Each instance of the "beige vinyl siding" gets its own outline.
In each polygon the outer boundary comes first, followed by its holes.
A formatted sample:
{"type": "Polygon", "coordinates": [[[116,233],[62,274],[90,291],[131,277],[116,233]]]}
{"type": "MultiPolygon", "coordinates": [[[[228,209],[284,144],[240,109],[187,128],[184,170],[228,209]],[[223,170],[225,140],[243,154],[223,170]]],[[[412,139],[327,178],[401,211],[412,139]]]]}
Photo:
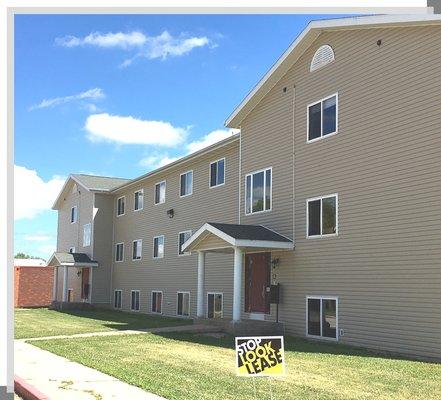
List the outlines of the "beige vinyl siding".
{"type": "MultiPolygon", "coordinates": [[[[130,290],[140,290],[140,312],[151,312],[151,290],[159,290],[163,292],[163,314],[168,315],[176,315],[176,301],[177,291],[190,291],[191,317],[196,315],[197,253],[186,256],[178,256],[179,232],[190,230],[195,233],[205,222],[215,222],[238,223],[238,140],[220,148],[201,155],[179,166],[174,167],[162,173],[146,178],[114,195],[114,203],[122,195],[126,195],[126,212],[124,216],[116,217],[114,212],[114,224],[115,230],[113,248],[114,254],[116,243],[124,242],[124,262],[113,263],[113,289],[123,289],[123,310],[130,311],[130,290]],[[209,189],[209,162],[226,157],[226,185],[209,189]],[[179,182],[180,174],[193,169],[193,195],[179,198],[179,182]],[[165,252],[163,259],[153,259],[153,236],[165,235],[165,252]],[[154,205],[154,184],[166,180],[166,200],[164,204],[154,205]],[[142,211],[133,212],[134,201],[133,192],[144,188],[144,207],[142,211]],[[142,260],[132,261],[132,242],[137,239],[142,239],[142,260]],[[167,214],[168,209],[174,209],[174,218],[169,218],[167,214]]],[[[206,254],[205,291],[220,290],[224,292],[224,301],[225,315],[231,317],[232,277],[233,261],[231,255],[215,254],[206,254]]]]}
{"type": "Polygon", "coordinates": [[[242,189],[245,174],[268,166],[273,166],[273,211],[245,217],[243,194],[240,202],[242,223],[262,223],[290,237],[295,227],[295,251],[280,253],[280,265],[276,268],[277,280],[282,284],[282,303],[280,307],[280,320],[286,323],[287,333],[305,335],[306,295],[338,296],[339,302],[339,326],[345,334],[339,339],[345,343],[441,359],[441,232],[439,228],[441,208],[439,110],[441,95],[438,84],[441,62],[441,27],[418,27],[341,31],[322,34],[293,67],[275,86],[242,123],[242,189]],[[339,237],[306,239],[306,199],[333,193],[339,194],[339,237]],[[306,127],[307,105],[335,92],[339,93],[338,134],[313,143],[306,144],[306,127]],[[309,64],[316,49],[323,44],[332,45],[336,60],[320,70],[310,73],[309,64]],[[293,147],[295,188],[293,197],[293,147]]]}
{"type": "MultiPolygon", "coordinates": [[[[81,186],[76,184],[72,181],[69,185],[68,193],[58,210],[58,222],[57,251],[62,252],[69,252],[70,247],[75,247],[75,251],[85,253],[92,257],[93,231],[93,225],[91,235],[91,246],[83,247],[83,228],[85,224],[92,223],[93,205],[93,194],[81,186]],[[77,205],[77,222],[71,224],[70,220],[71,216],[71,208],[77,205]],[[71,191],[75,184],[76,190],[71,191]]],[[[81,301],[81,275],[77,275],[78,269],[70,267],[68,270],[68,288],[73,288],[73,301],[81,301]]],[[[58,277],[58,288],[57,299],[61,300],[63,291],[63,268],[59,266],[58,277]]]]}
{"type": "Polygon", "coordinates": [[[91,291],[91,302],[95,304],[109,303],[110,299],[112,264],[113,263],[112,256],[113,224],[114,206],[115,202],[112,195],[95,193],[94,200],[94,220],[93,224],[94,228],[93,243],[93,258],[99,263],[98,267],[91,268],[91,280],[92,284],[91,291]]]}

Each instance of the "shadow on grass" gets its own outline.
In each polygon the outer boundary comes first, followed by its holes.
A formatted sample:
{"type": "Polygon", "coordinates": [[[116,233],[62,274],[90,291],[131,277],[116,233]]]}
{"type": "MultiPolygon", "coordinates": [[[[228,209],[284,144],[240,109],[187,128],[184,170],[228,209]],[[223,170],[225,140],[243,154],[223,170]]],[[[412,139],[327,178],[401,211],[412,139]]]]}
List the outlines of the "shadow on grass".
{"type": "MultiPolygon", "coordinates": [[[[436,362],[418,359],[397,354],[381,351],[370,350],[363,348],[336,343],[326,343],[293,336],[284,336],[284,341],[285,351],[288,355],[296,353],[321,354],[344,356],[376,358],[387,360],[394,360],[429,363],[436,362]]],[[[194,344],[208,345],[223,348],[234,349],[235,345],[234,336],[226,335],[219,337],[208,334],[200,334],[188,333],[170,332],[168,333],[154,333],[154,335],[169,339],[180,341],[185,341],[194,344]]]]}
{"type": "Polygon", "coordinates": [[[99,321],[103,321],[102,327],[103,326],[117,330],[135,330],[162,327],[176,326],[189,325],[193,324],[193,320],[189,319],[177,318],[146,314],[125,312],[124,311],[110,310],[64,310],[62,311],[53,311],[65,315],[79,317],[99,321]]]}

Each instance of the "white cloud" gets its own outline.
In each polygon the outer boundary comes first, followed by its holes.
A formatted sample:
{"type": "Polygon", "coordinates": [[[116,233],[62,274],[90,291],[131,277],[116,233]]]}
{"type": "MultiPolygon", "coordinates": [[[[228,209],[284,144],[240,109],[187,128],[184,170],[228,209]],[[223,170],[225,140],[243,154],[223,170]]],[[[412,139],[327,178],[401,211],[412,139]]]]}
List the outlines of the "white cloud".
{"type": "Polygon", "coordinates": [[[48,241],[52,239],[52,236],[45,234],[26,234],[24,237],[25,240],[35,242],[33,241],[41,242],[48,241]]]}
{"type": "Polygon", "coordinates": [[[43,256],[45,260],[48,260],[51,255],[56,251],[56,245],[55,243],[53,244],[42,245],[38,247],[37,252],[43,256]]]}
{"type": "Polygon", "coordinates": [[[185,55],[192,51],[193,49],[206,46],[214,49],[218,45],[205,36],[192,36],[182,33],[180,35],[174,36],[165,30],[160,34],[156,36],[149,36],[139,31],[108,33],[93,32],[84,37],[68,36],[56,38],[54,43],[69,48],[83,46],[93,46],[101,48],[117,48],[125,50],[136,50],[135,54],[121,63],[120,67],[126,67],[132,64],[134,60],[139,58],[156,59],[166,59],[169,57],[176,57],[185,55]]]}
{"type": "Polygon", "coordinates": [[[14,220],[25,219],[32,219],[43,211],[51,209],[52,205],[64,184],[65,178],[55,176],[47,182],[40,178],[35,170],[28,169],[24,167],[15,165],[14,168],[14,220]]]}
{"type": "Polygon", "coordinates": [[[125,49],[143,46],[147,40],[147,38],[142,32],[136,31],[125,33],[121,32],[113,33],[111,32],[103,34],[98,32],[94,32],[82,38],[71,36],[67,36],[55,39],[56,44],[66,47],[91,46],[95,46],[105,48],[120,48],[125,49]]]}
{"type": "Polygon", "coordinates": [[[161,167],[171,163],[175,161],[181,157],[170,157],[167,155],[153,155],[144,158],[140,160],[139,164],[140,166],[148,168],[149,170],[153,170],[161,167]]]}
{"type": "Polygon", "coordinates": [[[217,142],[225,139],[241,131],[237,129],[231,129],[227,130],[219,129],[221,130],[216,130],[209,133],[198,140],[191,142],[186,146],[189,153],[195,152],[211,145],[217,142]]]}
{"type": "Polygon", "coordinates": [[[95,88],[73,95],[63,97],[59,97],[47,99],[42,100],[39,104],[34,105],[29,108],[30,111],[37,109],[52,107],[70,102],[82,100],[97,100],[105,97],[104,91],[99,88],[95,88]]]}
{"type": "Polygon", "coordinates": [[[86,121],[85,128],[88,133],[89,140],[96,142],[105,141],[120,144],[139,144],[169,146],[175,146],[181,143],[187,135],[187,129],[172,126],[169,122],[148,120],[138,119],[131,116],[126,116],[110,115],[106,113],[94,114],[89,116],[86,121]]]}
{"type": "Polygon", "coordinates": [[[188,143],[185,147],[186,152],[179,156],[175,157],[171,157],[167,154],[158,154],[150,155],[140,160],[139,163],[140,166],[148,168],[149,170],[153,170],[174,162],[180,158],[209,146],[215,143],[223,140],[231,136],[240,132],[240,130],[236,129],[230,129],[228,130],[216,130],[209,133],[198,140],[193,141],[188,143]]]}

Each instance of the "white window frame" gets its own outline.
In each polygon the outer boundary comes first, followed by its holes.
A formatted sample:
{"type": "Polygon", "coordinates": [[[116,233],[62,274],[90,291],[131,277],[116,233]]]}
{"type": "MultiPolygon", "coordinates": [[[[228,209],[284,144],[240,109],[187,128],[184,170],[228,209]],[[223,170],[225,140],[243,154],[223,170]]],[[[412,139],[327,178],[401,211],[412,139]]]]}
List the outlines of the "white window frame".
{"type": "Polygon", "coordinates": [[[73,206],[72,205],[70,212],[70,223],[73,224],[77,223],[78,219],[78,209],[77,205],[73,206]],[[72,210],[76,210],[74,212],[74,219],[72,222],[72,210]]]}
{"type": "MultiPolygon", "coordinates": [[[[163,259],[165,256],[165,235],[158,235],[153,237],[153,251],[152,255],[153,259],[163,259]],[[159,238],[162,237],[163,239],[163,255],[161,256],[156,256],[155,258],[155,239],[159,238]]],[[[159,251],[158,252],[159,254],[159,251]]]]}
{"type": "Polygon", "coordinates": [[[181,318],[190,318],[191,314],[191,296],[190,291],[177,291],[176,302],[176,316],[177,316],[181,318]],[[189,301],[188,306],[189,314],[187,315],[178,314],[178,304],[179,294],[188,294],[189,301]]]}
{"type": "Polygon", "coordinates": [[[311,143],[331,137],[338,134],[339,122],[339,96],[338,92],[337,92],[330,95],[312,103],[308,104],[306,108],[307,121],[306,136],[306,143],[311,143]],[[309,140],[309,109],[310,107],[323,102],[335,96],[336,98],[336,126],[335,131],[327,134],[323,137],[323,104],[321,107],[321,133],[320,137],[309,140]]]}
{"type": "Polygon", "coordinates": [[[266,212],[272,211],[273,207],[273,198],[272,194],[273,190],[273,170],[272,166],[266,168],[254,171],[249,173],[245,175],[245,183],[244,181],[245,186],[244,199],[245,200],[244,207],[245,215],[254,215],[266,212]],[[253,175],[262,172],[263,172],[264,178],[263,186],[264,188],[264,209],[261,211],[252,212],[253,198],[253,175]],[[266,204],[266,195],[265,191],[266,187],[266,171],[271,169],[271,176],[270,199],[270,207],[267,211],[265,208],[266,204]],[[247,177],[251,175],[250,206],[251,204],[250,211],[251,212],[247,212],[246,207],[246,203],[247,177]]]}
{"type": "Polygon", "coordinates": [[[133,240],[132,245],[132,261],[138,261],[142,260],[142,239],[135,239],[137,240],[133,240]],[[140,258],[134,258],[133,250],[134,248],[133,246],[135,242],[140,242],[141,254],[140,258]]]}
{"type": "Polygon", "coordinates": [[[178,232],[178,256],[187,256],[191,255],[191,253],[190,251],[184,252],[181,254],[180,251],[180,235],[186,233],[190,233],[190,238],[192,234],[192,232],[191,230],[187,230],[185,231],[178,232]]]}
{"type": "Polygon", "coordinates": [[[118,198],[117,197],[116,204],[116,216],[119,217],[120,217],[125,215],[126,205],[126,196],[122,196],[118,198]],[[121,214],[118,213],[119,209],[118,208],[118,204],[120,199],[124,199],[124,212],[121,214]]]}
{"type": "Polygon", "coordinates": [[[305,329],[307,338],[308,337],[322,340],[333,341],[339,341],[339,299],[337,296],[319,295],[306,295],[306,308],[305,312],[306,316],[305,321],[306,321],[306,325],[305,329]],[[323,310],[322,301],[325,300],[336,300],[336,338],[327,337],[323,336],[323,325],[322,314],[323,310]],[[315,299],[320,300],[320,336],[316,335],[312,335],[308,333],[308,301],[310,299],[315,299]]]}
{"type": "Polygon", "coordinates": [[[140,312],[141,308],[141,303],[140,290],[131,290],[130,297],[130,311],[135,312],[140,312]],[[133,292],[137,292],[138,294],[138,299],[139,309],[135,309],[133,308],[132,299],[132,294],[133,292]]]}
{"type": "Polygon", "coordinates": [[[193,170],[190,170],[180,174],[179,181],[179,192],[180,198],[188,197],[189,196],[193,194],[194,179],[194,175],[193,170]],[[182,180],[181,182],[181,177],[184,175],[188,174],[191,173],[192,175],[192,179],[191,192],[187,194],[183,195],[181,195],[182,187],[181,189],[182,180]]]}
{"type": "Polygon", "coordinates": [[[166,180],[162,180],[164,181],[157,182],[154,187],[154,205],[164,204],[166,201],[166,186],[167,188],[166,180]],[[157,186],[162,184],[163,182],[164,184],[164,200],[163,202],[159,201],[157,204],[156,200],[156,190],[157,186]]]}
{"type": "MultiPolygon", "coordinates": [[[[118,263],[124,262],[124,254],[125,256],[124,242],[120,242],[115,244],[115,262],[120,262],[118,263]],[[120,260],[117,259],[117,253],[118,255],[117,249],[118,245],[122,245],[122,259],[120,260]]],[[[132,249],[133,251],[133,248],[132,249]]]]}
{"type": "Polygon", "coordinates": [[[306,238],[309,239],[323,238],[334,237],[338,236],[339,230],[339,202],[338,193],[335,193],[306,199],[306,238]],[[323,199],[332,198],[330,197],[335,197],[336,201],[336,232],[331,234],[323,234],[323,199]],[[315,235],[309,236],[309,202],[315,201],[317,200],[321,200],[320,205],[320,235],[315,235]]]}
{"type": "Polygon", "coordinates": [[[140,189],[135,191],[133,196],[134,202],[134,207],[133,211],[135,212],[143,210],[144,198],[144,189],[140,189]],[[142,207],[137,209],[135,208],[136,204],[136,194],[138,193],[142,193],[142,207]]]}
{"type": "Polygon", "coordinates": [[[113,307],[115,309],[122,309],[123,307],[123,298],[122,293],[123,293],[122,289],[116,289],[114,290],[113,307]],[[115,307],[115,300],[116,292],[120,292],[120,307],[115,307]]]}
{"type": "Polygon", "coordinates": [[[226,181],[226,158],[224,157],[220,158],[220,159],[210,162],[209,167],[209,189],[211,189],[219,187],[224,186],[226,181]],[[211,165],[223,160],[224,162],[224,182],[220,184],[217,184],[213,186],[211,186],[211,165]]]}
{"type": "Polygon", "coordinates": [[[91,246],[92,238],[92,224],[90,223],[88,223],[83,225],[83,247],[89,247],[91,246]],[[85,239],[85,230],[87,226],[90,226],[89,242],[90,243],[86,244],[85,239]]]}
{"type": "Polygon", "coordinates": [[[163,305],[164,295],[162,290],[152,290],[151,293],[151,303],[150,312],[154,314],[162,315],[163,313],[163,305]],[[161,293],[161,312],[153,311],[153,293],[161,293]]]}
{"type": "MultiPolygon", "coordinates": [[[[208,309],[208,298],[210,294],[213,295],[215,295],[220,294],[222,297],[222,305],[221,318],[225,317],[224,316],[224,294],[225,293],[221,292],[209,291],[211,292],[207,292],[206,303],[206,318],[208,319],[209,310],[208,309]]],[[[217,318],[213,318],[211,319],[215,319],[217,318]]],[[[214,314],[214,309],[213,312],[214,314]]]]}
{"type": "Polygon", "coordinates": [[[71,253],[71,254],[76,252],[76,248],[74,247],[70,247],[69,249],[69,253],[71,253]]]}

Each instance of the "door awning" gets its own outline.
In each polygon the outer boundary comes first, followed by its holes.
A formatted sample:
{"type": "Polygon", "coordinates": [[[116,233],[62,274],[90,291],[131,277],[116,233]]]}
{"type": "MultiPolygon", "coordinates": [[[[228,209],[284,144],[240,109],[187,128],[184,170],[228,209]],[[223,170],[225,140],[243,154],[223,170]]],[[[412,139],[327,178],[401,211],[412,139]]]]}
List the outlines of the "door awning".
{"type": "Polygon", "coordinates": [[[57,267],[61,266],[74,267],[97,267],[99,263],[91,259],[87,254],[83,253],[75,253],[59,252],[55,252],[49,260],[47,265],[57,267]]]}
{"type": "Polygon", "coordinates": [[[256,249],[271,249],[292,250],[294,247],[293,241],[285,236],[278,233],[262,225],[249,225],[235,224],[213,223],[207,222],[185,242],[182,247],[182,251],[213,251],[237,247],[256,249]]]}

